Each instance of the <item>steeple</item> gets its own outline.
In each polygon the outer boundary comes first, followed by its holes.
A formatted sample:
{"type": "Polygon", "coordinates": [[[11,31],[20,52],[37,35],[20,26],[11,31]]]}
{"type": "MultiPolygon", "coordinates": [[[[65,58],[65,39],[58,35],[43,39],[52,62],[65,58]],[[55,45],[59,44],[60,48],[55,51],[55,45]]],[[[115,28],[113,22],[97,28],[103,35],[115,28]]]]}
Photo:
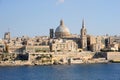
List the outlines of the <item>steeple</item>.
{"type": "Polygon", "coordinates": [[[61,18],[60,25],[61,26],[65,25],[64,24],[63,20],[61,18]]]}
{"type": "Polygon", "coordinates": [[[84,19],[82,21],[82,28],[85,28],[84,19]]]}
{"type": "Polygon", "coordinates": [[[84,20],[83,18],[82,22],[81,35],[81,48],[86,51],[87,49],[87,32],[85,28],[84,20]]]}

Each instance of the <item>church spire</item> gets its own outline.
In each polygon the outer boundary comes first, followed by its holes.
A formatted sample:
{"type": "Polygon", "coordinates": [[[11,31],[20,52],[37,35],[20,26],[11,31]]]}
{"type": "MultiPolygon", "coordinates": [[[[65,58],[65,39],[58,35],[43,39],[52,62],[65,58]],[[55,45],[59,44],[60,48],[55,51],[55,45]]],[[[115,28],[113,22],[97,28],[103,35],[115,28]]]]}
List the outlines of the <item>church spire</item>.
{"type": "Polygon", "coordinates": [[[87,32],[85,28],[84,20],[83,18],[82,22],[81,35],[81,48],[86,51],[87,49],[87,32]]]}
{"type": "Polygon", "coordinates": [[[85,28],[84,19],[82,21],[82,28],[85,28]]]}

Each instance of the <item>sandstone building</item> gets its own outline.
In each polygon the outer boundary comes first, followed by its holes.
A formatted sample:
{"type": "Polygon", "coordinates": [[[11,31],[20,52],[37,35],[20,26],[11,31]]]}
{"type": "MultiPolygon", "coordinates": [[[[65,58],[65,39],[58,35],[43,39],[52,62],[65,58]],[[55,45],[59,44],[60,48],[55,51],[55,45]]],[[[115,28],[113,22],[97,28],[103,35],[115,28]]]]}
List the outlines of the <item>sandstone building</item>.
{"type": "Polygon", "coordinates": [[[11,53],[15,53],[19,52],[17,53],[30,52],[42,52],[40,51],[44,52],[55,51],[59,51],[63,52],[63,50],[66,51],[100,51],[103,47],[104,49],[104,43],[102,43],[102,39],[104,41],[102,37],[98,36],[94,36],[87,34],[87,30],[85,26],[84,20],[82,20],[82,26],[80,30],[80,34],[76,35],[78,34],[72,34],[69,29],[70,28],[66,27],[63,21],[64,20],[60,20],[60,25],[57,27],[56,28],[54,33],[54,29],[50,29],[49,36],[36,36],[32,38],[25,36],[13,38],[10,37],[10,32],[5,33],[3,41],[4,43],[1,44],[1,51],[7,50],[7,52],[11,53]]]}
{"type": "Polygon", "coordinates": [[[71,36],[69,35],[71,35],[69,30],[64,24],[63,20],[62,19],[60,22],[60,25],[56,28],[55,33],[55,37],[58,38],[66,38],[71,36]]]}

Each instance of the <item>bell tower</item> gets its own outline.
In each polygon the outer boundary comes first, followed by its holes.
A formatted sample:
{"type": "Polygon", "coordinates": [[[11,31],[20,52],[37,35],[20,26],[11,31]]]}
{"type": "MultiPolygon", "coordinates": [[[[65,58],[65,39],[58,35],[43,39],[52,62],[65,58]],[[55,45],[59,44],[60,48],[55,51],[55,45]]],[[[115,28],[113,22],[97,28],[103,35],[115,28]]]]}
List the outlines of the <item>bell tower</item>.
{"type": "Polygon", "coordinates": [[[85,52],[87,49],[87,31],[85,27],[84,20],[83,18],[82,22],[81,35],[81,47],[85,52]]]}

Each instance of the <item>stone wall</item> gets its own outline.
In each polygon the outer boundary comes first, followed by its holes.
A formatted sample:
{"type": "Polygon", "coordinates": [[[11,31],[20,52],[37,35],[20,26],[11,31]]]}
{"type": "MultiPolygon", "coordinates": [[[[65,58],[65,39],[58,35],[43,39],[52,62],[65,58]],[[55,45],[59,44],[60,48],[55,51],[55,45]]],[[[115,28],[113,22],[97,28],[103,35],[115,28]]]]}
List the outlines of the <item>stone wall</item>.
{"type": "Polygon", "coordinates": [[[0,54],[0,61],[11,61],[22,60],[20,61],[28,60],[28,54],[22,54],[10,53],[4,53],[0,54]]]}
{"type": "Polygon", "coordinates": [[[119,60],[120,62],[120,52],[109,52],[105,53],[107,54],[107,59],[109,60],[118,61],[119,60]]]}

